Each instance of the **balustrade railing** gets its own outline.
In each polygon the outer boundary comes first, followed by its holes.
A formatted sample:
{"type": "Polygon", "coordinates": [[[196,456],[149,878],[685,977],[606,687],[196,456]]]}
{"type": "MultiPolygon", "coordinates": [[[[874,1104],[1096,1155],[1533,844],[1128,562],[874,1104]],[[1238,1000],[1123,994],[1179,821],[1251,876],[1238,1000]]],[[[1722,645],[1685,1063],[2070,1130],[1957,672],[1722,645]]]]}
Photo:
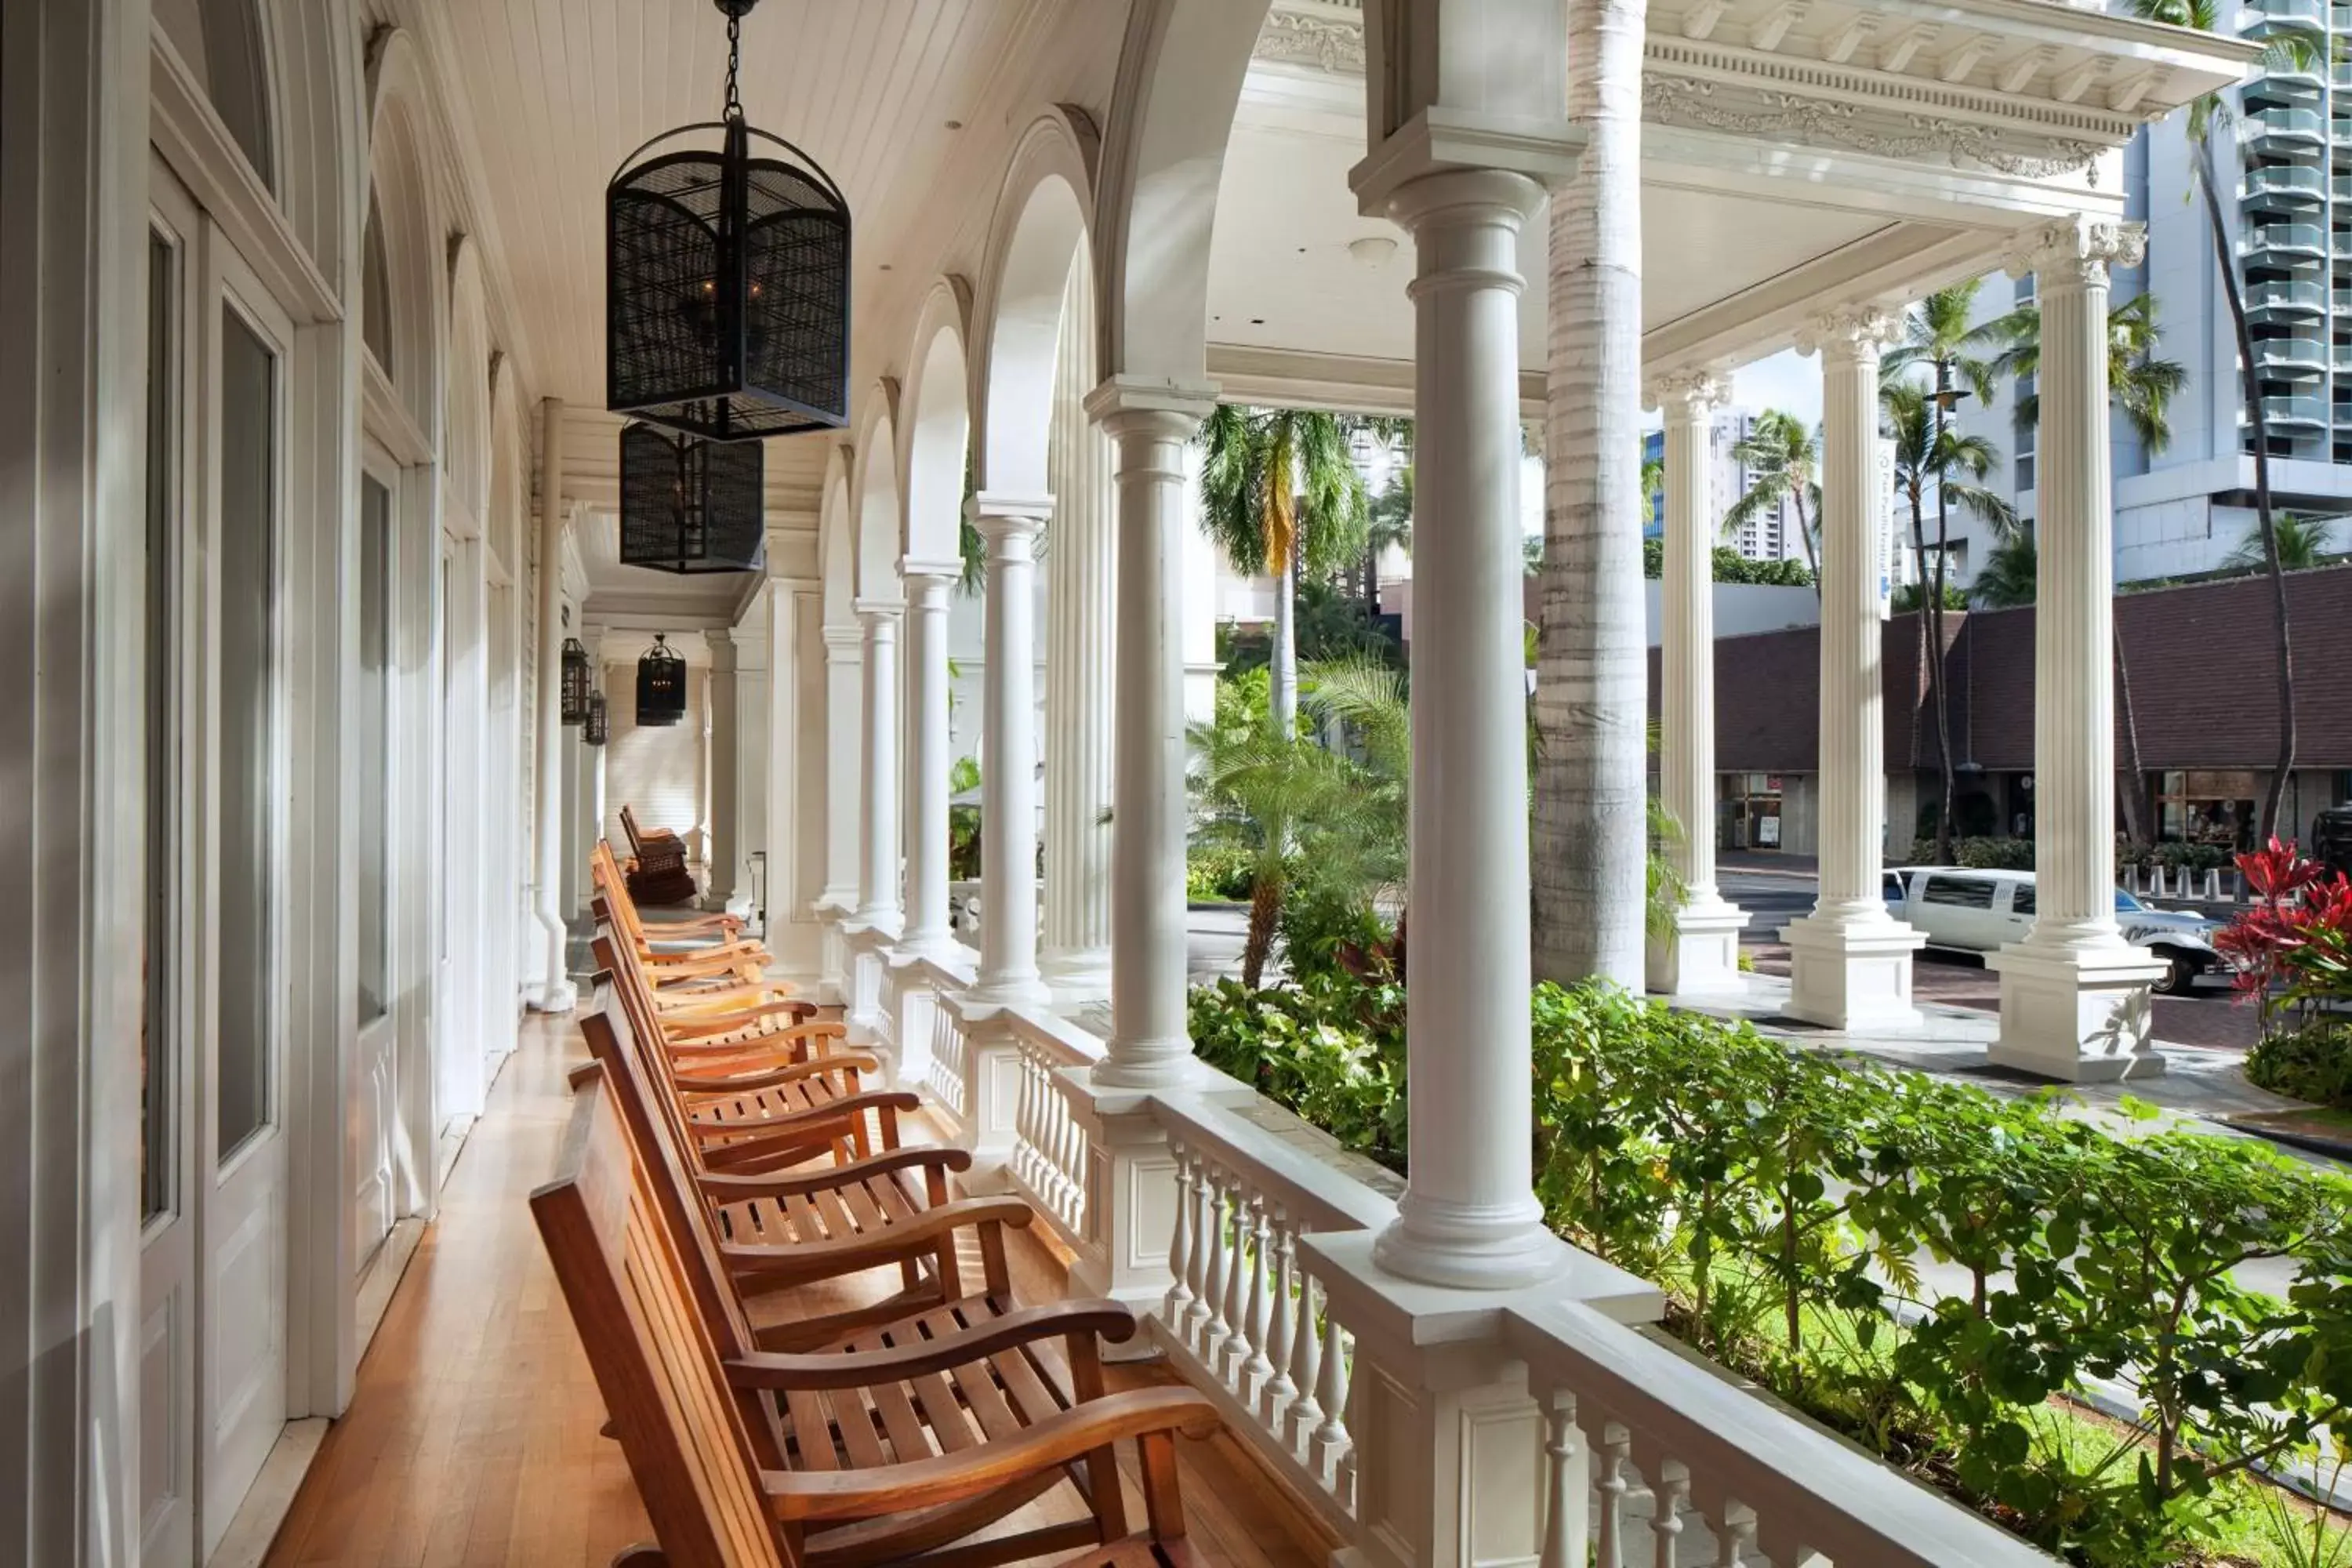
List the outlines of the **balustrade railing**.
{"type": "Polygon", "coordinates": [[[1020,1054],[1020,1085],[1014,1116],[1015,1142],[1006,1167],[1014,1183],[1031,1197],[1066,1243],[1076,1246],[1085,1238],[1090,1152],[1086,1121],[1076,1110],[1057,1077],[1064,1069],[1089,1065],[1101,1058],[1102,1045],[1092,1036],[1055,1016],[1014,1011],[1007,1018],[1020,1054]]]}
{"type": "Polygon", "coordinates": [[[1230,1423],[1255,1438],[1295,1485],[1338,1524],[1354,1518],[1358,1500],[1349,1395],[1355,1342],[1297,1243],[1309,1233],[1378,1229],[1394,1216],[1393,1203],[1232,1112],[1193,1097],[1163,1097],[1155,1106],[1176,1163],[1176,1206],[1169,1261],[1172,1280],[1154,1331],[1193,1383],[1219,1400],[1230,1423]]]}

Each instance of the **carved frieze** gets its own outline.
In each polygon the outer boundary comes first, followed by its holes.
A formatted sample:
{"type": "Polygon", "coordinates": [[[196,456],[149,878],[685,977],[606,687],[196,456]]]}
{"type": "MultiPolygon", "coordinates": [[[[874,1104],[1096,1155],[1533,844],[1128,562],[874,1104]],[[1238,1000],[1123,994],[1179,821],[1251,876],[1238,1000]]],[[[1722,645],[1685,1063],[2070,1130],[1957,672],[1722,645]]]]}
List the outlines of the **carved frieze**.
{"type": "Polygon", "coordinates": [[[1644,119],[1652,123],[1845,150],[1906,162],[1937,158],[1959,169],[1976,167],[2037,181],[2082,172],[2094,185],[2100,146],[2080,141],[2053,140],[2025,151],[1989,128],[1918,114],[1895,115],[1864,106],[1773,89],[1758,89],[1653,73],[1644,78],[1644,119]]]}

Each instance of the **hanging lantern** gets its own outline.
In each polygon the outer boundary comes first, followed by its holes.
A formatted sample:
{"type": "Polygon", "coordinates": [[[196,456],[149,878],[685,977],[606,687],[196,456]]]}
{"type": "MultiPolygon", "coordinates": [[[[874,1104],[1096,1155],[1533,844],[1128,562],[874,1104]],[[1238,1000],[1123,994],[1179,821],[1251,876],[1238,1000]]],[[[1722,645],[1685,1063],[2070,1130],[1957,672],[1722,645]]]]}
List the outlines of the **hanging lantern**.
{"type": "Polygon", "coordinates": [[[764,535],[763,496],[764,447],[759,440],[716,444],[640,421],[625,425],[620,437],[620,561],[625,564],[683,574],[755,571],[762,560],[764,535]]]}
{"type": "Polygon", "coordinates": [[[607,407],[710,439],[727,442],[845,425],[848,403],[850,219],[845,200],[830,177],[801,149],[747,125],[738,90],[740,20],[757,0],[715,0],[728,17],[729,57],[722,120],[668,131],[636,149],[607,187],[607,407]],[[719,151],[689,148],[646,156],[664,142],[713,130],[720,133],[719,151]],[[751,157],[755,136],[789,157],[751,157]]]}
{"type": "Polygon", "coordinates": [[[601,691],[593,691],[589,697],[583,728],[583,741],[587,745],[600,747],[605,744],[609,737],[608,700],[601,691]]]}
{"type": "Polygon", "coordinates": [[[655,645],[641,658],[637,665],[635,723],[639,726],[672,726],[680,722],[685,715],[687,697],[687,667],[683,658],[667,647],[664,634],[656,634],[655,645]]]}
{"type": "Polygon", "coordinates": [[[584,645],[578,638],[566,638],[562,648],[560,711],[562,722],[567,725],[579,725],[585,722],[588,712],[588,701],[593,685],[590,657],[584,645]]]}

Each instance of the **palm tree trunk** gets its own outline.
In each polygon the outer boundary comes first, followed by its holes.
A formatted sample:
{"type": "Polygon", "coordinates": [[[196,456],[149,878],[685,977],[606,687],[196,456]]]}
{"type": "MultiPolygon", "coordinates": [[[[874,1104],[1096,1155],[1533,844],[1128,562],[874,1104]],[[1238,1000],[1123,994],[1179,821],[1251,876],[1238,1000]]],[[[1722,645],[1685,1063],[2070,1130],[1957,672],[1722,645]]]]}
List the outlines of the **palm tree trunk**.
{"type": "MultiPolygon", "coordinates": [[[[1948,503],[1944,482],[1944,468],[1937,468],[1937,543],[1931,587],[1923,588],[1923,631],[1927,634],[1926,668],[1929,701],[1936,725],[1941,805],[1937,836],[1937,858],[1941,865],[1952,863],[1956,799],[1956,774],[1951,747],[1948,694],[1943,678],[1945,641],[1944,596],[1948,558],[1948,503]]],[[[1930,448],[1940,463],[1943,457],[1942,437],[1948,412],[1944,395],[1949,391],[1949,364],[1937,363],[1937,395],[1935,401],[1930,448]]]]}
{"type": "Polygon", "coordinates": [[[1244,987],[1254,991],[1260,987],[1278,925],[1285,892],[1281,876],[1261,872],[1253,884],[1244,947],[1242,956],[1242,978],[1244,987]]]}
{"type": "Polygon", "coordinates": [[[1296,552],[1275,581],[1276,599],[1270,664],[1270,724],[1276,735],[1286,740],[1296,736],[1297,703],[1295,612],[1296,592],[1296,552]]]}
{"type": "Polygon", "coordinates": [[[1571,0],[1570,113],[1589,135],[1578,172],[1550,200],[1546,515],[1536,709],[1538,740],[1533,836],[1533,967],[1537,978],[1565,983],[1597,977],[1639,991],[1644,982],[1646,672],[1641,533],[1632,510],[1640,489],[1641,260],[1641,93],[1645,0],[1571,0]]]}
{"type": "MultiPolygon", "coordinates": [[[[1937,688],[1935,679],[1941,660],[1931,656],[1929,603],[1931,588],[1925,539],[1923,500],[1915,474],[1908,499],[1915,552],[1915,585],[1917,595],[1918,660],[1929,680],[1931,710],[1937,688]]],[[[1938,865],[1949,865],[1952,860],[1950,821],[1952,807],[1949,772],[1945,773],[1943,799],[1936,827],[1934,858],[1938,865]]],[[[1909,761],[1916,767],[1916,714],[1918,692],[1915,682],[1914,689],[1905,696],[1914,721],[1908,727],[1914,738],[1909,761]]]]}
{"type": "Polygon", "coordinates": [[[2142,763],[2126,654],[2119,626],[2112,626],[2113,657],[2116,696],[2121,722],[2121,742],[2117,784],[2127,840],[2136,847],[2147,848],[2155,841],[2148,820],[2145,773],[2142,763]]]}
{"type": "MultiPolygon", "coordinates": [[[[1821,569],[1818,551],[1813,533],[1813,522],[1808,516],[1801,493],[1791,497],[1796,515],[1799,533],[1810,573],[1812,576],[1818,607],[1822,595],[1821,569]]],[[[1798,488],[1801,493],[1803,487],[1801,480],[1798,488]]]]}
{"type": "Polygon", "coordinates": [[[2212,144],[2210,137],[2200,143],[2196,164],[2199,186],[2207,214],[2242,363],[2242,393],[2253,441],[2257,517],[2273,590],[2273,613],[2277,665],[2278,743],[2273,775],[2257,829],[2258,841],[2276,833],[2294,761],[2296,742],[2291,630],[2285,586],[2272,503],[2266,423],[2254,367],[2256,363],[2239,274],[2229,244],[2212,163],[2212,144]]]}

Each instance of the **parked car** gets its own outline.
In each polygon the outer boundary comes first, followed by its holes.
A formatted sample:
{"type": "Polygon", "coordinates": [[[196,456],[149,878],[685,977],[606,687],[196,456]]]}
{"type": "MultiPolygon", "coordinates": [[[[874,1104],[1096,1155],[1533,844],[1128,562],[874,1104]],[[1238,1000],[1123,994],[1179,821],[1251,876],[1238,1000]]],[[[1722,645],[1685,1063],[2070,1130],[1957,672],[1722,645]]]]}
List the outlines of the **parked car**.
{"type": "MultiPolygon", "coordinates": [[[[1884,873],[1885,898],[1890,913],[1924,933],[1931,947],[1988,953],[2026,937],[2036,912],[2034,877],[2032,872],[1942,868],[1899,868],[1884,873]]],[[[2163,994],[2188,994],[2201,973],[2227,972],[2229,961],[2212,946],[2211,938],[2225,923],[2193,911],[2163,910],[2146,904],[2130,892],[2116,890],[2117,920],[2126,940],[2148,949],[2168,964],[2168,974],[2152,988],[2163,994]]]]}

